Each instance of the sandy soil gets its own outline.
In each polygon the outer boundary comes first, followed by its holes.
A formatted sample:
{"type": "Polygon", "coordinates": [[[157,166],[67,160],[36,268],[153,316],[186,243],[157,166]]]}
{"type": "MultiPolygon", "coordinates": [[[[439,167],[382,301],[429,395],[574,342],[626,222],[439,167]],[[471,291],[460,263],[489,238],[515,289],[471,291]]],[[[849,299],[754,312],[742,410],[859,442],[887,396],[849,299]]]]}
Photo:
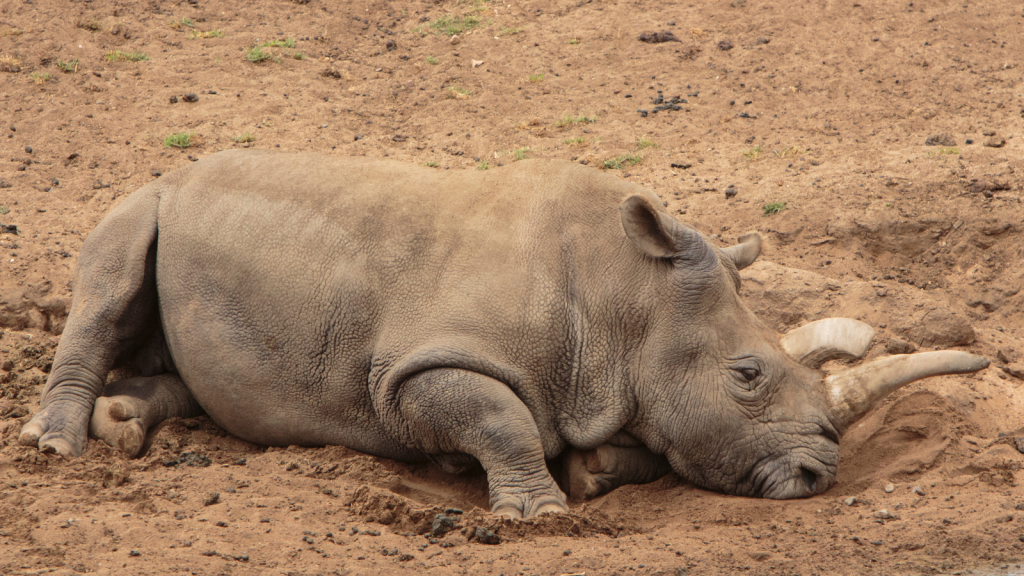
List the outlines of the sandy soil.
{"type": "Polygon", "coordinates": [[[0,10],[0,224],[0,264],[0,573],[387,574],[824,574],[1019,573],[1024,562],[1024,490],[1017,479],[1024,459],[1024,296],[1022,183],[1024,10],[1017,1],[939,2],[935,0],[779,3],[768,0],[625,2],[546,0],[410,2],[298,0],[168,2],[1,0],[0,10]],[[823,496],[801,501],[775,502],[718,495],[668,477],[649,485],[623,488],[564,515],[523,522],[501,521],[484,513],[486,482],[362,455],[343,448],[263,448],[231,438],[205,418],[168,422],[144,457],[132,461],[93,441],[83,458],[65,459],[15,445],[19,427],[34,412],[67,312],[72,267],[85,235],[118,201],[156,176],[218,150],[243,146],[391,157],[457,171],[499,166],[524,157],[567,158],[598,167],[619,156],[642,154],[643,162],[609,171],[657,191],[681,218],[730,245],[743,230],[758,229],[767,239],[761,262],[744,271],[746,300],[780,332],[817,318],[844,315],[864,320],[879,329],[870,356],[953,346],[992,358],[993,366],[976,376],[932,379],[897,392],[844,438],[839,483],[823,496]],[[431,520],[452,507],[457,530],[430,541],[431,520]],[[271,58],[256,64],[245,57],[256,44],[290,38],[295,47],[264,48],[271,58]],[[110,62],[103,57],[115,50],[146,53],[144,61],[110,62]],[[194,132],[190,148],[165,148],[165,136],[194,132]],[[456,39],[438,23],[479,19],[456,39]],[[643,43],[639,35],[668,31],[679,41],[643,43]],[[779,202],[784,210],[765,216],[767,204],[779,202]]]}

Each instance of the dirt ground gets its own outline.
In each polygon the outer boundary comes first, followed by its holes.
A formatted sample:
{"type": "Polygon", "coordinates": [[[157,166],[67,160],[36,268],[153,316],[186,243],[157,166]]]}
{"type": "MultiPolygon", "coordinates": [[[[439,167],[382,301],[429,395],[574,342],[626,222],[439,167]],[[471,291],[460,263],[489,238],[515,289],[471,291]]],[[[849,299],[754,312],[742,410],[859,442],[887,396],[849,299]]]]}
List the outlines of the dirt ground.
{"type": "Polygon", "coordinates": [[[695,574],[1024,574],[1024,439],[1024,208],[1021,203],[1024,168],[1024,8],[1019,1],[861,0],[778,3],[771,0],[620,2],[592,0],[392,1],[263,0],[113,1],[0,0],[0,420],[0,573],[195,574],[695,574]],[[517,523],[488,516],[483,476],[453,477],[427,465],[406,465],[339,448],[263,448],[230,437],[206,418],[171,421],[159,431],[148,454],[131,461],[93,440],[83,458],[66,459],[16,445],[19,428],[35,410],[68,309],[72,268],[84,237],[113,206],[148,181],[200,157],[234,146],[390,157],[450,170],[496,169],[524,157],[572,159],[654,189],[680,218],[729,245],[745,230],[758,229],[767,241],[760,261],[744,271],[744,296],[761,317],[781,332],[821,317],[850,316],[878,329],[870,356],[953,347],[990,357],[993,366],[974,376],[929,379],[897,392],[844,437],[839,482],[821,497],[783,502],[730,497],[697,489],[670,476],[648,485],[623,488],[562,515],[517,523]],[[430,521],[452,507],[456,530],[429,540],[430,521]],[[193,133],[189,148],[164,147],[171,133],[193,133]],[[107,61],[137,51],[145,61],[107,61]],[[251,50],[270,40],[286,45],[251,50]]]}

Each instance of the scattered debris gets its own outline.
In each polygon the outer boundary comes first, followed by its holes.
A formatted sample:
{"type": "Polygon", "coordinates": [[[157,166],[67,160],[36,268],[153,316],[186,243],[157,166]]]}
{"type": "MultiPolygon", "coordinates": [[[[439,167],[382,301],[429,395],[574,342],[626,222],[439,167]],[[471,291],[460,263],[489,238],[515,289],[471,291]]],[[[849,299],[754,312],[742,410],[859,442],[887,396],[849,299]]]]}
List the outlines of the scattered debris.
{"type": "Polygon", "coordinates": [[[681,42],[672,31],[661,31],[659,32],[646,32],[639,35],[638,40],[642,42],[649,43],[681,42]]]}

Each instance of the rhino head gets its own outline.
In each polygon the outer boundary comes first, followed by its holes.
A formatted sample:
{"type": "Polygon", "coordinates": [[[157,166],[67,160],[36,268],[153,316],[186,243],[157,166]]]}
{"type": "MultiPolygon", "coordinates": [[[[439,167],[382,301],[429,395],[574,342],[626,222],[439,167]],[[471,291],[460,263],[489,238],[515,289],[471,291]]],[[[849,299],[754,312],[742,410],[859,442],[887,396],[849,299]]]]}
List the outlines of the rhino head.
{"type": "Polygon", "coordinates": [[[740,237],[740,244],[721,250],[710,245],[699,232],[675,220],[644,195],[634,195],[621,204],[622,225],[633,245],[655,261],[646,276],[651,294],[648,329],[642,338],[635,385],[637,413],[627,432],[641,439],[653,452],[665,455],[676,473],[699,486],[731,494],[779,499],[807,497],[825,491],[836,480],[840,435],[886,394],[904,385],[929,376],[975,372],[989,365],[986,359],[962,352],[944,351],[885,357],[829,376],[817,369],[829,359],[863,357],[875,332],[870,326],[852,319],[829,319],[812,323],[782,336],[766,326],[741,302],[739,270],[752,263],[760,253],[761,239],[755,232],[740,237]]]}

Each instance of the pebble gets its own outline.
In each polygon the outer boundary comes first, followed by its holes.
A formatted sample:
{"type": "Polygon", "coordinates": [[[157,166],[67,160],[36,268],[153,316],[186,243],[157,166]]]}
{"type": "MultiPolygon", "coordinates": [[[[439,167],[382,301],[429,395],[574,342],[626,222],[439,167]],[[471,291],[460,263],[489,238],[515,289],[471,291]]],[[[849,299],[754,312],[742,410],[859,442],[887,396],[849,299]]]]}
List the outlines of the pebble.
{"type": "Polygon", "coordinates": [[[738,192],[733,186],[729,186],[724,192],[725,196],[726,199],[730,199],[736,196],[738,192]]]}
{"type": "Polygon", "coordinates": [[[442,537],[455,527],[455,523],[453,519],[443,514],[436,514],[432,523],[431,536],[436,537],[442,537]]]}
{"type": "Polygon", "coordinates": [[[178,99],[177,96],[173,96],[173,95],[169,97],[169,102],[170,104],[174,104],[178,103],[178,99]]]}
{"type": "Polygon", "coordinates": [[[190,103],[199,101],[198,100],[198,95],[194,93],[189,93],[182,96],[182,100],[185,102],[190,102],[190,103]]]}
{"type": "Polygon", "coordinates": [[[857,499],[852,496],[844,500],[845,505],[850,506],[851,506],[857,502],[857,499]]]}
{"type": "Polygon", "coordinates": [[[210,492],[204,496],[203,503],[204,506],[210,506],[216,504],[220,501],[220,492],[210,492]]]}
{"type": "Polygon", "coordinates": [[[459,36],[455,35],[453,35],[449,41],[451,45],[457,45],[459,44],[461,40],[460,40],[459,36]]]}
{"type": "Polygon", "coordinates": [[[760,37],[755,40],[755,45],[765,45],[770,43],[770,39],[769,39],[765,37],[760,37]]]}
{"type": "Polygon", "coordinates": [[[390,39],[386,41],[385,46],[388,51],[392,51],[396,49],[397,48],[397,44],[394,40],[390,39]]]}
{"type": "Polygon", "coordinates": [[[925,143],[926,146],[942,146],[951,147],[956,146],[956,141],[950,134],[939,134],[935,135],[932,135],[926,138],[925,143]]]}
{"type": "Polygon", "coordinates": [[[889,509],[882,509],[874,512],[874,517],[885,520],[886,519],[892,519],[896,517],[887,510],[889,509]]]}
{"type": "Polygon", "coordinates": [[[734,47],[730,40],[721,40],[717,46],[719,50],[726,51],[730,50],[734,47]]]}
{"type": "Polygon", "coordinates": [[[496,545],[500,543],[500,537],[491,530],[481,527],[477,527],[475,531],[475,539],[481,543],[491,545],[496,545]]]}
{"type": "Polygon", "coordinates": [[[891,483],[889,483],[885,485],[884,490],[886,493],[891,493],[895,490],[895,486],[891,483]]]}
{"type": "Polygon", "coordinates": [[[925,492],[923,490],[920,486],[914,486],[911,491],[916,494],[917,494],[921,496],[925,496],[925,492]]]}
{"type": "Polygon", "coordinates": [[[30,146],[25,146],[25,152],[30,154],[33,152],[33,148],[30,146]]]}
{"type": "Polygon", "coordinates": [[[985,147],[999,148],[1003,147],[1007,141],[1004,138],[995,136],[987,139],[983,144],[985,147]]]}

